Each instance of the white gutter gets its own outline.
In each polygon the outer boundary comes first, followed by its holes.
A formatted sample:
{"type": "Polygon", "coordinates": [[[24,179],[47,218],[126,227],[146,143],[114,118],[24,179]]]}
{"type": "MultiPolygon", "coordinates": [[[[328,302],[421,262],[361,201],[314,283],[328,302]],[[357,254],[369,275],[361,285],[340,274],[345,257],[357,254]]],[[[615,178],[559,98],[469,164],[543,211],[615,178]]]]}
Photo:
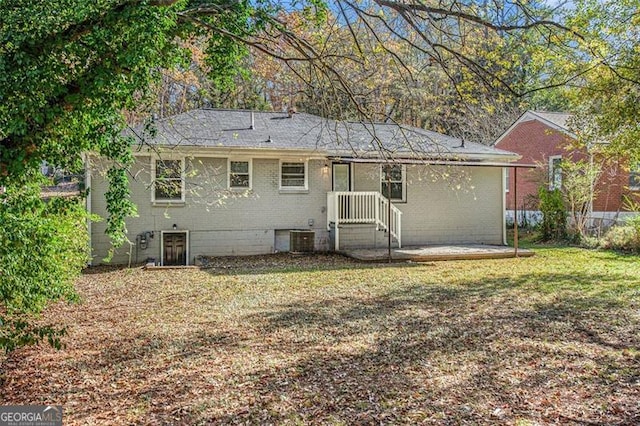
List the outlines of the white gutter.
{"type": "Polygon", "coordinates": [[[144,149],[133,152],[134,156],[161,156],[164,154],[170,155],[178,152],[182,155],[198,157],[227,158],[231,156],[250,156],[254,158],[275,159],[301,157],[312,159],[326,159],[328,155],[325,151],[317,150],[309,150],[278,148],[252,148],[230,147],[208,147],[180,146],[179,152],[176,147],[164,147],[156,146],[155,150],[148,147],[144,149]]]}
{"type": "Polygon", "coordinates": [[[348,161],[355,159],[370,160],[380,162],[394,161],[408,164],[412,162],[424,163],[438,161],[471,161],[483,161],[509,162],[519,160],[522,156],[511,152],[499,150],[494,153],[457,153],[452,151],[435,153],[422,153],[398,152],[391,154],[389,159],[381,159],[376,151],[361,152],[353,151],[340,151],[321,149],[306,149],[275,147],[251,147],[207,146],[181,145],[173,146],[156,145],[152,148],[148,146],[138,150],[134,149],[134,156],[143,156],[169,154],[175,153],[178,148],[181,154],[204,157],[216,157],[225,158],[230,156],[245,155],[264,159],[291,157],[303,157],[311,159],[332,159],[348,161]],[[420,158],[421,154],[425,158],[420,158]]]}
{"type": "Polygon", "coordinates": [[[503,167],[526,168],[536,168],[537,166],[533,164],[526,164],[506,162],[484,161],[473,161],[463,160],[459,161],[454,159],[448,160],[434,160],[426,159],[422,160],[416,159],[391,159],[387,160],[383,159],[363,158],[337,158],[331,157],[329,158],[349,163],[371,163],[375,164],[391,162],[395,162],[401,164],[432,165],[455,166],[480,167],[503,167]]]}

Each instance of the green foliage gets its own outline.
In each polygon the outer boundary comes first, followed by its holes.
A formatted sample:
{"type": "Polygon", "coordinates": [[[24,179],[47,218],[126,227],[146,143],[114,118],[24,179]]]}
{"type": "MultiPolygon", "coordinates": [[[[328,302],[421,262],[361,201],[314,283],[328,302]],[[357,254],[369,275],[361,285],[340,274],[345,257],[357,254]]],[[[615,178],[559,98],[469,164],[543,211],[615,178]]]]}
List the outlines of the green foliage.
{"type": "Polygon", "coordinates": [[[623,251],[640,253],[640,214],[626,219],[623,225],[614,226],[607,231],[601,241],[601,246],[605,248],[623,251]]]}
{"type": "MultiPolygon", "coordinates": [[[[537,95],[531,100],[536,104],[542,99],[541,107],[559,107],[576,113],[583,121],[590,122],[599,141],[610,142],[607,149],[633,161],[640,160],[640,121],[640,83],[637,76],[640,65],[640,51],[637,47],[640,42],[638,0],[621,1],[615,0],[578,0],[564,10],[564,22],[574,33],[558,34],[557,42],[541,49],[536,57],[536,63],[548,72],[540,74],[548,77],[555,87],[550,93],[537,95]]],[[[575,126],[578,134],[585,128],[575,126]]]]}
{"type": "Polygon", "coordinates": [[[601,238],[600,244],[603,248],[607,248],[622,251],[640,253],[640,203],[632,198],[625,197],[623,205],[626,211],[634,212],[637,214],[626,218],[623,224],[614,226],[608,230],[606,234],[601,238]]]}
{"type": "Polygon", "coordinates": [[[562,194],[559,189],[555,189],[551,190],[547,187],[543,185],[539,189],[538,193],[540,202],[540,210],[543,216],[540,225],[541,237],[544,241],[553,240],[559,241],[565,238],[567,234],[566,230],[567,222],[567,214],[562,194]]]}
{"type": "Polygon", "coordinates": [[[62,331],[49,326],[38,325],[35,319],[49,301],[74,299],[73,281],[87,261],[87,236],[84,227],[83,205],[79,201],[52,199],[46,202],[41,199],[37,169],[43,159],[61,168],[76,170],[81,167],[83,152],[94,151],[112,159],[115,165],[109,175],[114,202],[110,208],[109,231],[115,241],[124,238],[124,216],[132,212],[125,193],[128,185],[125,170],[131,159],[130,142],[119,137],[124,126],[123,109],[132,108],[152,81],[154,69],[174,63],[179,56],[174,41],[177,30],[177,8],[185,2],[177,2],[173,7],[155,7],[145,1],[127,2],[112,0],[89,2],[80,0],[36,2],[21,0],[5,0],[0,2],[0,131],[0,186],[7,186],[7,193],[0,207],[0,280],[0,347],[6,350],[47,339],[51,344],[58,345],[62,331]]]}
{"type": "Polygon", "coordinates": [[[73,280],[88,261],[88,236],[86,230],[86,214],[83,203],[77,198],[67,199],[55,198],[45,201],[41,197],[39,184],[24,185],[9,185],[5,193],[0,198],[0,290],[0,348],[7,351],[26,344],[32,344],[44,339],[56,347],[64,331],[48,325],[37,325],[34,320],[48,302],[60,300],[77,300],[73,287],[73,280]]]}
{"type": "MultiPolygon", "coordinates": [[[[7,0],[2,3],[3,21],[0,30],[0,117],[0,137],[4,148],[0,153],[0,186],[7,179],[28,175],[29,170],[35,170],[43,159],[62,168],[77,168],[83,152],[96,151],[121,164],[126,164],[130,155],[128,144],[121,141],[119,135],[125,124],[122,108],[132,108],[153,79],[151,71],[160,66],[171,66],[178,54],[173,42],[177,29],[176,9],[181,2],[169,8],[155,7],[142,2],[103,1],[99,2],[71,1],[32,2],[21,0],[7,0]]],[[[116,221],[110,229],[115,233],[123,231],[116,221]]]]}

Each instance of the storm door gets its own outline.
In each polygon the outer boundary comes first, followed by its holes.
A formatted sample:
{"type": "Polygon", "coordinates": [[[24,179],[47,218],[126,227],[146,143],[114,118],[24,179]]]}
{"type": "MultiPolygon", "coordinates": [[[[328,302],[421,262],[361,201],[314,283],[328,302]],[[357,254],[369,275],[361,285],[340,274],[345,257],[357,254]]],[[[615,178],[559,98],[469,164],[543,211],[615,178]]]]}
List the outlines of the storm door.
{"type": "MultiPolygon", "coordinates": [[[[338,163],[334,163],[332,172],[333,180],[333,192],[347,192],[351,191],[351,168],[350,164],[338,163]]],[[[350,197],[346,197],[342,196],[340,200],[338,207],[340,211],[339,214],[341,219],[348,219],[353,215],[351,210],[353,206],[350,197]]]]}
{"type": "Polygon", "coordinates": [[[351,169],[350,164],[338,163],[334,163],[332,177],[333,175],[333,192],[340,192],[351,191],[351,169]]]}

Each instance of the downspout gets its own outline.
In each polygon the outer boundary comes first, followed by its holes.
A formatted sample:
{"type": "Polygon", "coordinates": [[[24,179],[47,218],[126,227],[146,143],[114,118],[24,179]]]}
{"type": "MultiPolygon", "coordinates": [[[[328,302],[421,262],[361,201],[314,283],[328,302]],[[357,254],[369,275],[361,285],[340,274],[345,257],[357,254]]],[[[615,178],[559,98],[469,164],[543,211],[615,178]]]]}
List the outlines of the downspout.
{"type": "Polygon", "coordinates": [[[85,171],[85,190],[87,195],[85,200],[87,215],[88,248],[89,261],[87,265],[92,266],[92,223],[91,219],[92,211],[92,203],[91,182],[92,184],[91,174],[90,159],[89,155],[84,155],[85,171]]]}
{"type": "Polygon", "coordinates": [[[517,259],[518,255],[518,232],[517,209],[518,205],[517,198],[517,167],[513,167],[514,183],[514,218],[515,216],[514,225],[514,255],[517,259]]]}
{"type": "Polygon", "coordinates": [[[388,247],[388,263],[392,263],[392,243],[391,228],[392,224],[391,211],[392,213],[391,204],[391,182],[390,177],[391,173],[390,170],[387,173],[387,184],[388,188],[387,205],[387,234],[388,239],[387,243],[388,247]]]}
{"type": "Polygon", "coordinates": [[[595,188],[594,190],[595,179],[593,178],[594,172],[594,160],[593,153],[591,149],[589,149],[590,163],[590,168],[589,172],[590,176],[590,189],[588,209],[588,216],[589,214],[588,223],[590,228],[593,228],[594,224],[593,210],[594,194],[595,188]]]}
{"type": "Polygon", "coordinates": [[[340,196],[334,192],[334,212],[333,212],[335,220],[334,221],[334,251],[340,251],[339,232],[339,224],[340,218],[339,214],[340,210],[340,196]]]}
{"type": "Polygon", "coordinates": [[[507,194],[506,190],[509,182],[506,182],[506,167],[502,167],[502,209],[503,241],[503,245],[507,247],[508,241],[507,242],[506,220],[506,200],[507,194]]]}

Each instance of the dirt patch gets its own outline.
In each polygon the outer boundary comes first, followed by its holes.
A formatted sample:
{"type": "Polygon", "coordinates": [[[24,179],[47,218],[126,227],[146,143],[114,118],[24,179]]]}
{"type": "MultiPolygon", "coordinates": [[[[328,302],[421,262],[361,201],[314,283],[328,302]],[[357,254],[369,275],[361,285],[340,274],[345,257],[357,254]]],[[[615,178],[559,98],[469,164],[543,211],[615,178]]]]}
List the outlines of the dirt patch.
{"type": "Polygon", "coordinates": [[[309,270],[310,269],[329,269],[355,267],[360,266],[361,262],[339,254],[329,253],[297,254],[287,253],[274,253],[276,254],[245,256],[198,256],[195,264],[205,270],[231,273],[244,271],[247,272],[254,272],[299,269],[309,270]]]}

